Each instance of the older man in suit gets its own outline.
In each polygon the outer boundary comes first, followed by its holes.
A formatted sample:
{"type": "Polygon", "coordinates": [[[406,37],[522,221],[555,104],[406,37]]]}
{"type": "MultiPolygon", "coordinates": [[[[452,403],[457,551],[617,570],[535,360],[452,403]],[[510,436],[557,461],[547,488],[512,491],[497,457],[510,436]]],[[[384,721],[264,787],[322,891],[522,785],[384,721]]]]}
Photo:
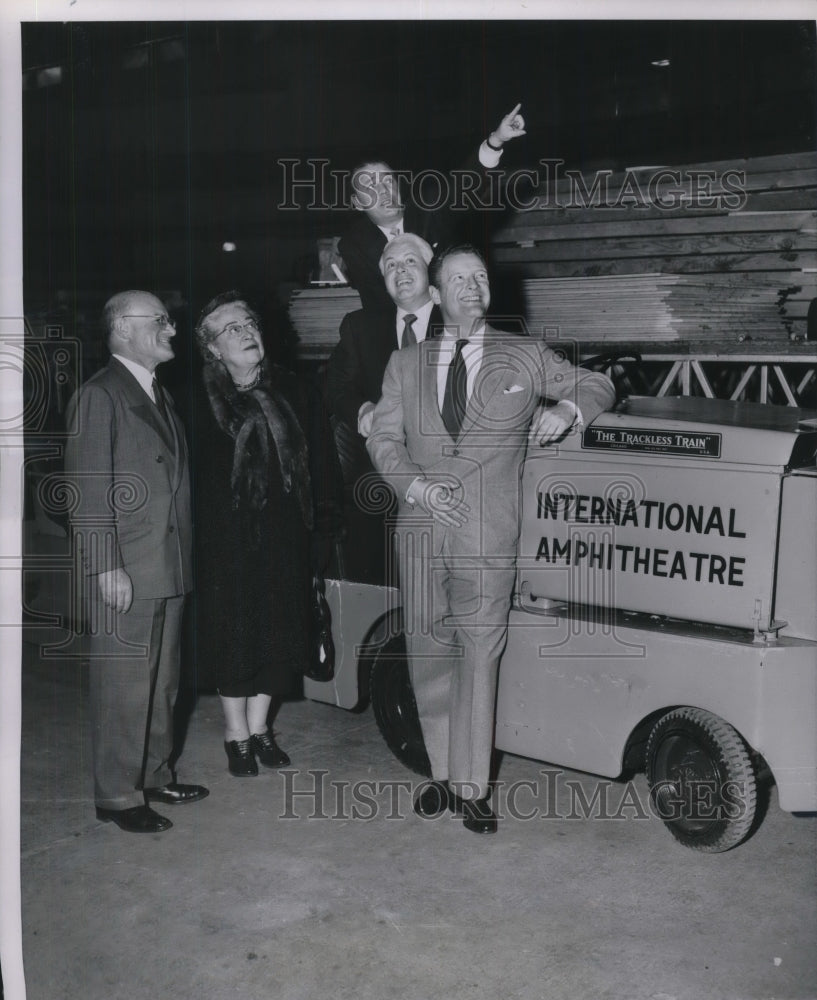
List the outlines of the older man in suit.
{"type": "Polygon", "coordinates": [[[172,710],[178,687],[182,609],[192,578],[190,486],[187,451],[182,424],[154,374],[158,365],[173,358],[172,338],[176,331],[161,300],[146,291],[134,290],[116,294],[106,304],[103,316],[112,358],[78,390],[70,405],[66,471],[78,499],[72,513],[75,548],[81,562],[77,583],[82,590],[90,671],[90,705],[97,818],[129,832],[162,832],[173,824],[150,807],[151,801],[171,805],[193,802],[209,794],[203,786],[178,784],[168,762],[172,749],[172,710]]]}
{"type": "Polygon", "coordinates": [[[407,656],[433,780],[414,799],[415,812],[433,817],[447,807],[463,817],[466,828],[481,833],[495,832],[498,823],[488,801],[498,664],[505,645],[515,569],[520,475],[529,436],[543,445],[588,422],[615,402],[610,379],[575,367],[539,340],[503,334],[485,323],[491,288],[484,259],[472,246],[460,246],[436,255],[429,268],[430,294],[441,309],[444,325],[443,337],[391,355],[366,445],[376,468],[393,487],[400,503],[397,532],[407,656]],[[543,397],[555,405],[539,408],[543,397]]]}
{"type": "MultiPolygon", "coordinates": [[[[450,198],[444,206],[424,207],[422,197],[406,198],[401,191],[398,174],[386,163],[378,158],[361,162],[352,173],[352,208],[359,213],[339,242],[339,250],[347,270],[349,282],[360,294],[362,308],[367,311],[388,309],[389,301],[378,271],[379,260],[388,242],[407,231],[422,236],[431,246],[452,238],[470,218],[479,218],[479,227],[484,229],[485,217],[464,211],[452,212],[455,190],[453,184],[449,185],[450,198]]],[[[498,168],[506,142],[526,135],[524,119],[520,113],[521,104],[517,104],[500,122],[458,173],[472,182],[468,196],[463,189],[463,201],[485,202],[487,196],[486,171],[498,168]]],[[[433,198],[440,198],[440,190],[434,190],[433,198]]]]}

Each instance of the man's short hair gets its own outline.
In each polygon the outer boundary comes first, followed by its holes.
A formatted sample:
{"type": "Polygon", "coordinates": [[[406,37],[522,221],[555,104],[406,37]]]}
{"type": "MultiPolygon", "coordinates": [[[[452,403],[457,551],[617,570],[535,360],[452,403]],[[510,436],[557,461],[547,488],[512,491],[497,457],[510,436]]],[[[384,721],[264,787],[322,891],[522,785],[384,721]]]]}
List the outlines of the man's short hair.
{"type": "Polygon", "coordinates": [[[213,357],[212,353],[208,350],[208,346],[215,338],[214,332],[209,329],[208,324],[210,315],[222,306],[229,304],[239,304],[243,306],[255,322],[260,326],[260,316],[248,303],[244,297],[238,290],[232,289],[216,296],[205,305],[200,313],[194,330],[197,344],[201,354],[205,361],[211,361],[213,357]]]}
{"type": "Polygon", "coordinates": [[[351,171],[351,177],[358,173],[374,166],[384,166],[389,173],[393,173],[393,170],[389,164],[388,160],[381,156],[375,155],[375,156],[364,158],[356,162],[351,171]]]}
{"type": "Polygon", "coordinates": [[[405,245],[414,247],[415,251],[419,254],[428,266],[434,255],[434,251],[428,242],[418,235],[411,233],[403,233],[389,242],[384,249],[379,261],[379,267],[381,274],[384,274],[384,259],[387,253],[397,247],[401,247],[405,245]]]}
{"type": "Polygon", "coordinates": [[[140,294],[135,290],[128,290],[116,293],[108,299],[103,308],[101,321],[104,329],[109,334],[113,331],[116,320],[130,308],[131,301],[134,294],[140,294]]]}
{"type": "Polygon", "coordinates": [[[116,321],[130,310],[133,296],[143,294],[154,294],[152,293],[144,293],[140,290],[133,289],[116,293],[108,299],[103,308],[100,322],[103,332],[107,338],[109,348],[116,333],[116,321]]]}
{"type": "Polygon", "coordinates": [[[463,254],[476,255],[487,269],[487,264],[484,253],[470,243],[463,243],[446,247],[435,252],[428,266],[429,285],[439,289],[439,285],[443,263],[448,258],[457,255],[463,254]]]}

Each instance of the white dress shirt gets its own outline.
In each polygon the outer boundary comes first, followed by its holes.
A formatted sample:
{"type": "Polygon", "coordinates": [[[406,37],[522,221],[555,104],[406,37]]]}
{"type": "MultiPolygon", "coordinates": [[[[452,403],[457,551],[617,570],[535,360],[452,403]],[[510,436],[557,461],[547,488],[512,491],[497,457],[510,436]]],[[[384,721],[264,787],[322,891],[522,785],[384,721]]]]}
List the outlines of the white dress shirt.
{"type": "Polygon", "coordinates": [[[154,374],[139,364],[114,352],[113,356],[129,370],[137,380],[153,403],[158,403],[154,397],[153,388],[154,374]]]}
{"type": "MultiPolygon", "coordinates": [[[[473,390],[475,379],[482,362],[483,352],[483,337],[485,328],[483,323],[482,327],[472,333],[462,353],[466,368],[466,399],[470,400],[473,390]]],[[[437,390],[438,404],[441,412],[442,409],[449,366],[456,350],[457,336],[445,328],[440,343],[440,348],[437,357],[437,390]]]]}
{"type": "Polygon", "coordinates": [[[379,228],[386,238],[387,242],[390,242],[398,236],[404,234],[403,219],[401,218],[389,226],[380,226],[376,227],[379,228]]]}
{"type": "Polygon", "coordinates": [[[398,348],[402,348],[403,344],[402,339],[405,325],[404,320],[405,316],[410,314],[414,315],[416,319],[412,326],[416,341],[418,343],[425,339],[427,335],[430,316],[434,303],[430,299],[427,303],[417,309],[411,310],[407,310],[397,307],[396,328],[398,348]]]}

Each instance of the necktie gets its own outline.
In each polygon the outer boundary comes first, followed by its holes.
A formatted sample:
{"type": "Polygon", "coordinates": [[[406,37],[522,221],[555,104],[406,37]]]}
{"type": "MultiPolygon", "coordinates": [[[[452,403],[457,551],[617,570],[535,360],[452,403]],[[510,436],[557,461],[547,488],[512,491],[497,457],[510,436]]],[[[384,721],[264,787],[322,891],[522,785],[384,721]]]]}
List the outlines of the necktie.
{"type": "Polygon", "coordinates": [[[160,415],[165,424],[169,427],[169,418],[160,386],[156,378],[154,376],[152,383],[152,390],[155,404],[160,415]]]}
{"type": "Polygon", "coordinates": [[[416,335],[413,329],[413,324],[417,318],[415,314],[406,314],[404,317],[404,327],[402,332],[401,349],[413,345],[417,343],[416,335]]]}
{"type": "Polygon", "coordinates": [[[456,343],[455,353],[449,365],[446,381],[441,415],[447,430],[454,440],[458,438],[464,418],[467,404],[467,372],[462,350],[468,343],[468,339],[459,339],[456,343]]]}
{"type": "Polygon", "coordinates": [[[401,231],[399,227],[395,227],[388,230],[389,235],[388,238],[388,242],[401,235],[401,231]]]}

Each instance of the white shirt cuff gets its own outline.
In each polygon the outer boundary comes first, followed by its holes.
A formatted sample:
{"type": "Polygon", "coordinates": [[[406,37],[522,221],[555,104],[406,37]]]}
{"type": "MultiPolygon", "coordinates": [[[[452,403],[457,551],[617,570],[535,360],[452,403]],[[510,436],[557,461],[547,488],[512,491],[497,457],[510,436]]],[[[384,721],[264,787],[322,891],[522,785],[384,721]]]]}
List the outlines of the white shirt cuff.
{"type": "Polygon", "coordinates": [[[482,143],[479,149],[479,160],[482,166],[488,169],[497,167],[501,159],[503,150],[495,150],[491,148],[485,139],[482,143]]]}

